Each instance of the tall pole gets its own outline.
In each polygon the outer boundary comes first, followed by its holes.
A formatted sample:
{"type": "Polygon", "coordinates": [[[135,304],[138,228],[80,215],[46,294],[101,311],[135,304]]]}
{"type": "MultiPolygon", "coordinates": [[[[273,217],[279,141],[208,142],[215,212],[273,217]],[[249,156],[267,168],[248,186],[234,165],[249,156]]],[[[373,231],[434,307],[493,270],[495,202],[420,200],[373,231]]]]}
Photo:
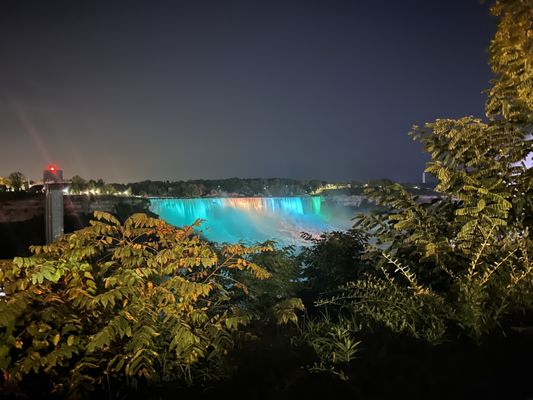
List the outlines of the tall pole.
{"type": "Polygon", "coordinates": [[[64,233],[64,218],[63,195],[63,171],[59,169],[54,165],[50,165],[43,173],[43,179],[45,191],[45,216],[46,244],[51,244],[64,233]]]}

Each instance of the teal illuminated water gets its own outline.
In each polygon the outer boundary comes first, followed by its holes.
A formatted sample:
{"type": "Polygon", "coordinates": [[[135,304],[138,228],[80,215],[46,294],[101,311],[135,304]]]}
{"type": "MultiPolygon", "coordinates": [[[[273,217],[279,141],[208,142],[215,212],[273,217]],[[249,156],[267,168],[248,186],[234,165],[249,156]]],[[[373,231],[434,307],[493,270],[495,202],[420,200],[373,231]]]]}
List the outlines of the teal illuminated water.
{"type": "Polygon", "coordinates": [[[167,222],[178,227],[191,224],[197,219],[204,220],[200,229],[208,240],[232,243],[240,241],[249,244],[274,239],[281,245],[301,245],[305,243],[301,237],[301,232],[306,232],[316,237],[326,231],[349,229],[353,223],[351,218],[355,217],[354,208],[341,205],[331,201],[326,201],[322,196],[303,196],[301,197],[264,197],[242,198],[200,198],[196,199],[156,198],[150,199],[150,210],[167,222]]]}

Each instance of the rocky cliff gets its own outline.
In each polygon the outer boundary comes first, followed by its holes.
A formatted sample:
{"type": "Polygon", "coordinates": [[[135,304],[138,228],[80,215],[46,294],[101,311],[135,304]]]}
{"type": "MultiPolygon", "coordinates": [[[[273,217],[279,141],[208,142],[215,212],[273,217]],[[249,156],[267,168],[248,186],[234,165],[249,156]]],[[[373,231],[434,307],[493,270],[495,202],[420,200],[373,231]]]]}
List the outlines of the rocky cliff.
{"type": "MultiPolygon", "coordinates": [[[[0,193],[0,259],[9,258],[16,256],[24,256],[29,254],[28,247],[32,245],[39,245],[44,243],[45,228],[44,224],[45,198],[44,194],[12,193],[0,193]]],[[[143,198],[131,197],[72,195],[65,195],[64,200],[64,223],[65,233],[80,229],[87,225],[94,211],[103,211],[118,214],[119,218],[125,217],[134,212],[147,212],[149,201],[143,198]]]]}
{"type": "MultiPolygon", "coordinates": [[[[133,197],[103,196],[77,195],[64,195],[65,216],[89,216],[95,211],[104,211],[114,213],[117,211],[117,206],[122,205],[130,206],[136,209],[142,209],[147,207],[147,200],[143,198],[133,197]]],[[[0,197],[0,223],[6,223],[21,222],[44,216],[45,199],[44,194],[8,193],[3,193],[0,197]]]]}

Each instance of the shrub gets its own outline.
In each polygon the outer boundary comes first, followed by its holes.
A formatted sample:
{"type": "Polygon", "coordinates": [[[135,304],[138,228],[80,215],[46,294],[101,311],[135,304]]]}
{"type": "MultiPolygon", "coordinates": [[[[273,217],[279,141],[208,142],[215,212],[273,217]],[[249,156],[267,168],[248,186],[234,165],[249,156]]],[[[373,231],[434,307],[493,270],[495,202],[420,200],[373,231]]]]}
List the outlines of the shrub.
{"type": "Polygon", "coordinates": [[[6,297],[0,298],[0,367],[3,372],[3,392],[22,390],[25,382],[36,376],[47,378],[49,392],[74,397],[86,391],[108,386],[117,391],[124,387],[147,383],[168,382],[183,384],[223,377],[223,360],[233,344],[233,333],[250,318],[231,304],[229,294],[236,284],[228,278],[231,269],[246,271],[260,279],[268,278],[269,273],[246,258],[249,254],[271,250],[268,246],[246,248],[240,245],[227,245],[216,252],[209,244],[193,234],[192,226],[179,229],[144,214],[134,214],[122,224],[110,214],[97,212],[90,226],[63,237],[53,245],[32,247],[33,257],[16,259],[0,273],[0,287],[4,287],[6,297]]]}

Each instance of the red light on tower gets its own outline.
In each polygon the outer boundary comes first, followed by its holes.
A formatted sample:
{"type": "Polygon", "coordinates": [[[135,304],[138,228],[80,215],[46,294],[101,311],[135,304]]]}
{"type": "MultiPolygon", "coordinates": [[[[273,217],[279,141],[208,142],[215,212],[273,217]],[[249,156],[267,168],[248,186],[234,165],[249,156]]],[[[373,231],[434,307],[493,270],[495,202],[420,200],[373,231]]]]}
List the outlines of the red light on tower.
{"type": "Polygon", "coordinates": [[[52,182],[58,183],[63,181],[63,177],[62,170],[58,168],[56,164],[49,164],[44,172],[43,177],[43,183],[52,182]]]}

